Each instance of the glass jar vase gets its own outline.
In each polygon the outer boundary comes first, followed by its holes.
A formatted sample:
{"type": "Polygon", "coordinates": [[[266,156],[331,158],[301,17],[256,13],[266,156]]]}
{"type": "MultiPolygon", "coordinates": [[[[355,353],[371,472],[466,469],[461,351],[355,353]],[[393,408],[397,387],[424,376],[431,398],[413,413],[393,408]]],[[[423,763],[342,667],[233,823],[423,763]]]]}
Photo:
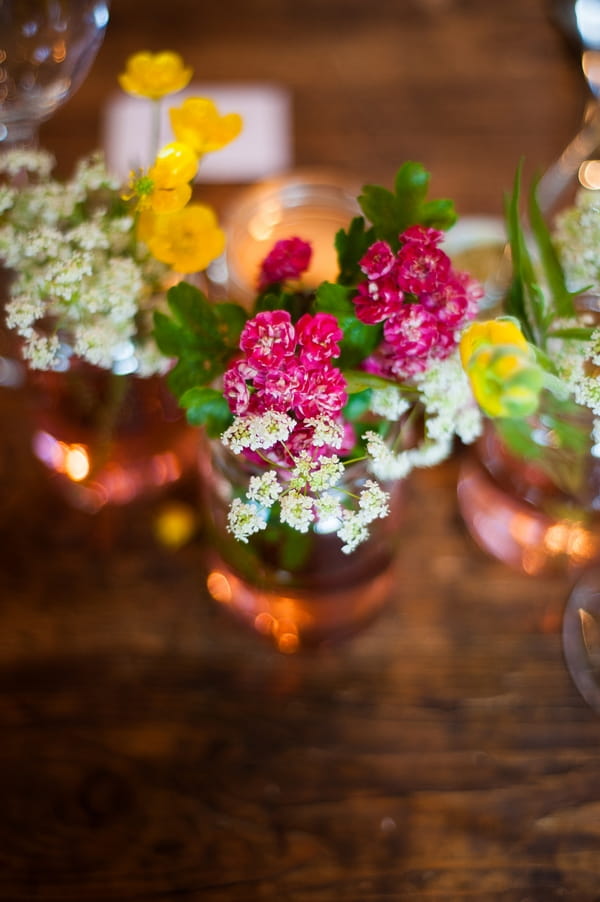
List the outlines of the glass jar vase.
{"type": "Polygon", "coordinates": [[[117,375],[83,362],[77,362],[64,372],[31,371],[28,376],[29,411],[31,422],[33,452],[49,471],[55,484],[72,505],[94,513],[106,504],[125,504],[141,496],[154,493],[177,480],[194,465],[197,452],[197,431],[188,425],[162,377],[141,378],[134,375],[117,375]]]}
{"type": "MultiPolygon", "coordinates": [[[[342,551],[342,542],[335,533],[338,523],[322,524],[302,534],[278,522],[250,538],[247,544],[236,539],[227,530],[227,515],[231,501],[247,487],[249,468],[219,443],[207,441],[201,446],[200,465],[203,516],[206,535],[205,559],[208,593],[233,615],[258,633],[269,638],[283,653],[293,653],[304,647],[316,646],[346,637],[365,626],[390,601],[397,578],[396,563],[403,507],[403,485],[401,481],[386,487],[391,495],[389,516],[370,523],[370,537],[349,554],[342,551]]],[[[345,488],[354,492],[367,477],[364,465],[356,463],[347,467],[345,488]]]]}
{"type": "Polygon", "coordinates": [[[464,521],[471,535],[483,549],[504,563],[532,575],[543,573],[577,571],[600,556],[600,448],[591,442],[592,418],[588,409],[573,403],[564,410],[562,424],[581,439],[576,447],[566,447],[560,443],[553,429],[545,419],[543,409],[529,424],[533,453],[520,455],[509,448],[492,421],[487,421],[482,438],[464,456],[459,473],[458,486],[458,503],[464,521]]]}

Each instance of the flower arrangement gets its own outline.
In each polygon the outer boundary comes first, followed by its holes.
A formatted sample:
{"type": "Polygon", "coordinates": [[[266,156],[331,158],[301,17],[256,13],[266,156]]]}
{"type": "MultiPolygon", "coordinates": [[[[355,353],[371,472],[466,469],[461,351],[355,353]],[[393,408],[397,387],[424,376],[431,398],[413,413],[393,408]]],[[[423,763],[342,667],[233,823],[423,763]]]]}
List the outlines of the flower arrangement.
{"type": "MultiPolygon", "coordinates": [[[[64,183],[52,177],[54,158],[44,150],[15,149],[0,154],[0,261],[14,273],[6,306],[7,325],[21,338],[22,353],[31,369],[66,370],[72,359],[81,360],[119,375],[133,373],[141,377],[166,372],[171,362],[158,350],[152,334],[152,314],[164,305],[165,283],[176,275],[202,272],[223,250],[224,235],[210,206],[191,202],[193,181],[204,153],[219,150],[238,135],[242,122],[236,114],[221,115],[208,98],[191,98],[169,111],[175,140],[162,148],[148,148],[151,165],[132,174],[128,190],[107,170],[102,154],[96,152],[78,163],[73,177],[64,183]]],[[[119,80],[124,90],[153,103],[155,126],[159,120],[161,99],[186,87],[193,73],[176,53],[139,53],[132,56],[119,80]]]]}
{"type": "Polygon", "coordinates": [[[552,224],[547,224],[538,203],[535,183],[530,191],[527,227],[521,212],[521,171],[519,166],[506,216],[512,261],[512,278],[500,314],[492,320],[474,322],[463,333],[460,343],[461,359],[482,414],[493,421],[508,449],[549,469],[549,476],[557,476],[554,464],[562,452],[578,455],[600,439],[600,382],[597,375],[600,362],[600,323],[598,319],[598,236],[600,232],[600,202],[598,192],[581,188],[573,204],[565,209],[552,224]]]}
{"type": "Polygon", "coordinates": [[[155,336],[161,352],[177,361],[167,379],[191,423],[202,427],[248,468],[246,491],[231,502],[228,528],[242,543],[276,523],[305,534],[309,529],[336,531],[347,554],[368,537],[371,522],[388,514],[388,483],[405,477],[414,467],[435,465],[450,454],[456,436],[468,443],[479,434],[482,420],[460,361],[458,343],[463,328],[476,317],[481,288],[468,274],[455,271],[442,246],[443,231],[455,223],[456,213],[450,200],[428,200],[429,175],[419,163],[407,162],[398,170],[393,191],[377,186],[365,186],[359,200],[362,212],[335,236],[339,270],[335,281],[326,281],[310,291],[301,281],[310,261],[311,246],[299,235],[277,242],[257,272],[256,296],[249,309],[230,302],[215,303],[185,281],[167,292],[169,313],[155,312],[155,336]],[[363,462],[367,474],[358,493],[348,493],[343,486],[344,471],[354,463],[363,462]]]}

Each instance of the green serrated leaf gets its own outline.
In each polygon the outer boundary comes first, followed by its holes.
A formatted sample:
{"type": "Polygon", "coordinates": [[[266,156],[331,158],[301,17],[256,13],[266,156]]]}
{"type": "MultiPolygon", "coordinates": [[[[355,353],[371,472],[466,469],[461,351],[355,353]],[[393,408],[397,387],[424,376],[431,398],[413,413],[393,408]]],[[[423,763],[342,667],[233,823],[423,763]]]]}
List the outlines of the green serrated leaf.
{"type": "Polygon", "coordinates": [[[154,325],[154,329],[153,334],[159,350],[166,356],[171,357],[178,357],[185,340],[185,334],[180,325],[166,315],[156,310],[153,317],[154,325]]]}
{"type": "Polygon", "coordinates": [[[361,272],[358,263],[375,239],[374,230],[366,227],[364,218],[359,216],[352,220],[347,231],[342,229],[337,232],[335,238],[335,245],[338,261],[338,272],[337,282],[343,285],[353,285],[361,278],[361,272]]]}
{"type": "Polygon", "coordinates": [[[241,332],[248,318],[248,314],[240,305],[228,302],[221,302],[214,305],[213,309],[217,324],[218,331],[225,346],[231,349],[237,349],[241,332]]]}
{"type": "Polygon", "coordinates": [[[221,359],[217,357],[212,357],[199,353],[189,353],[180,359],[168,374],[167,381],[170,389],[179,401],[187,390],[196,386],[207,385],[221,374],[223,368],[221,359]]]}
{"type": "Polygon", "coordinates": [[[398,236],[410,226],[420,225],[446,229],[453,225],[457,218],[453,202],[447,199],[426,201],[426,197],[430,178],[429,174],[420,163],[408,161],[401,166],[396,175],[395,182],[395,194],[380,186],[366,185],[359,199],[359,203],[366,217],[371,221],[377,238],[388,242],[394,251],[399,246],[398,236]]]}
{"type": "Polygon", "coordinates": [[[318,286],[315,297],[313,308],[315,312],[326,312],[338,316],[350,316],[354,315],[354,306],[350,298],[350,288],[339,283],[323,282],[318,286]]]}
{"type": "Polygon", "coordinates": [[[188,421],[191,425],[203,426],[210,437],[217,437],[225,430],[232,420],[232,415],[226,400],[220,392],[208,387],[193,387],[182,394],[180,401],[181,406],[185,408],[188,421]]]}

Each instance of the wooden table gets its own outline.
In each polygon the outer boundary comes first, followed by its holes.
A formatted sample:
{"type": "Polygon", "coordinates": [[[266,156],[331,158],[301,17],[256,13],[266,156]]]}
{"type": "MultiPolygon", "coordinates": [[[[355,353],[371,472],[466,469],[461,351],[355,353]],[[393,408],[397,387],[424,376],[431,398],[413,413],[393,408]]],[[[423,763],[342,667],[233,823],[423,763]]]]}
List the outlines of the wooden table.
{"type": "MultiPolygon", "coordinates": [[[[560,629],[569,578],[531,578],[509,570],[476,548],[459,518],[454,492],[460,455],[435,470],[417,473],[409,485],[399,581],[389,606],[370,628],[344,644],[310,654],[282,655],[235,625],[206,595],[199,532],[179,550],[168,550],[155,539],[155,520],[172,499],[195,506],[196,486],[192,477],[164,499],[84,515],[67,507],[31,458],[21,392],[5,390],[0,396],[0,574],[0,901],[5,902],[153,902],[163,900],[338,902],[409,900],[500,902],[589,902],[600,899],[600,718],[582,701],[563,664],[560,629]]],[[[435,194],[454,196],[462,213],[499,213],[519,155],[531,171],[548,165],[577,128],[585,98],[583,81],[540,0],[420,0],[302,0],[235,0],[228,4],[114,0],[111,27],[88,81],[43,130],[43,143],[55,150],[64,171],[98,140],[101,104],[128,54],[142,47],[179,49],[204,81],[279,81],[293,92],[296,163],[334,165],[372,181],[388,182],[403,159],[419,159],[432,170],[435,194]]]]}

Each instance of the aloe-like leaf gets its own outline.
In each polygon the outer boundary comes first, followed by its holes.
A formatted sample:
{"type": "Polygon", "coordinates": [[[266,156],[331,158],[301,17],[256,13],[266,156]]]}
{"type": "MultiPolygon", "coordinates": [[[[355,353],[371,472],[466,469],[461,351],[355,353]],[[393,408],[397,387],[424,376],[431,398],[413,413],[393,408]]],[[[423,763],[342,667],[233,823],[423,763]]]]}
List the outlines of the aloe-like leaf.
{"type": "Polygon", "coordinates": [[[560,262],[548,227],[539,205],[537,197],[537,180],[533,185],[530,195],[529,204],[529,218],[531,229],[540,253],[540,260],[553,302],[553,307],[557,316],[568,317],[575,315],[575,308],[573,302],[573,296],[567,287],[563,268],[560,262]]]}

